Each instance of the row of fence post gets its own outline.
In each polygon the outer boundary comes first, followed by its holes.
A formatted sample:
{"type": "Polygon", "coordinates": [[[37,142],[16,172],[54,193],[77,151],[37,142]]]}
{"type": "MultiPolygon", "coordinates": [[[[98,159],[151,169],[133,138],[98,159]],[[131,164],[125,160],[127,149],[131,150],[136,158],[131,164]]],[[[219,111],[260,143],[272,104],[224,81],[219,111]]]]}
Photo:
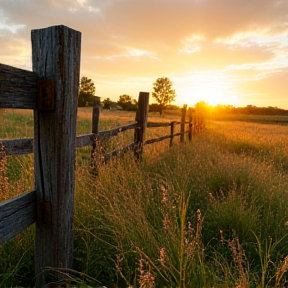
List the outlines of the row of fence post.
{"type": "MultiPolygon", "coordinates": [[[[149,92],[140,92],[138,100],[138,108],[136,114],[135,121],[137,122],[137,126],[134,132],[134,155],[137,160],[141,159],[144,150],[146,135],[147,125],[148,121],[149,99],[149,92]]],[[[100,97],[95,96],[94,106],[92,112],[92,132],[95,136],[95,139],[92,145],[91,154],[91,165],[92,169],[97,175],[98,166],[105,162],[104,150],[103,146],[106,145],[98,139],[97,135],[99,131],[99,123],[101,107],[100,97]]],[[[170,139],[169,146],[172,147],[175,136],[180,136],[180,143],[185,143],[185,135],[188,134],[188,142],[192,141],[193,133],[193,128],[198,127],[198,124],[193,126],[193,119],[192,110],[193,109],[189,108],[188,113],[188,121],[186,121],[187,115],[187,105],[185,104],[181,109],[181,121],[171,121],[170,126],[170,139]],[[177,124],[180,124],[180,133],[175,133],[175,128],[177,124]],[[186,129],[188,123],[188,132],[186,129]]]]}

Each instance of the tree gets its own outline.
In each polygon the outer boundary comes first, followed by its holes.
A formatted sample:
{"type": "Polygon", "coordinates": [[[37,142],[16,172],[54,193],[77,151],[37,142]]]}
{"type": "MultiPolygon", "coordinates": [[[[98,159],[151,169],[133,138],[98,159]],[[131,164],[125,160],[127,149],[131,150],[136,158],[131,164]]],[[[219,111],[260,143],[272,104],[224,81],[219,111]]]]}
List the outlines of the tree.
{"type": "Polygon", "coordinates": [[[103,109],[107,109],[110,110],[113,103],[110,99],[111,98],[107,98],[103,100],[103,109]]]}
{"type": "Polygon", "coordinates": [[[123,110],[132,111],[136,111],[137,107],[137,101],[133,99],[132,98],[132,97],[126,94],[124,94],[119,96],[119,101],[118,99],[117,103],[123,110]]]}
{"type": "Polygon", "coordinates": [[[152,93],[152,97],[156,100],[160,107],[159,108],[159,112],[162,116],[162,112],[166,105],[174,101],[175,97],[176,97],[175,90],[172,89],[172,82],[169,78],[165,77],[161,77],[163,78],[158,78],[154,84],[153,82],[153,86],[154,92],[152,93]]]}
{"type": "Polygon", "coordinates": [[[80,107],[93,106],[94,104],[94,98],[96,89],[94,84],[92,80],[87,78],[88,77],[83,76],[81,79],[79,88],[78,99],[78,106],[80,107]]]}

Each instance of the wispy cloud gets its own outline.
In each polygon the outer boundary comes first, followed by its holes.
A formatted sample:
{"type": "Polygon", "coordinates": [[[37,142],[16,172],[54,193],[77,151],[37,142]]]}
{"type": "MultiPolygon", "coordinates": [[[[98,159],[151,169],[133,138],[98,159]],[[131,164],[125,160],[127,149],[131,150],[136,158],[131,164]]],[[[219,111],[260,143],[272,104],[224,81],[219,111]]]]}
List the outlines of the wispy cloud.
{"type": "Polygon", "coordinates": [[[140,84],[149,90],[157,77],[166,76],[173,78],[176,86],[181,91],[189,90],[190,86],[180,88],[180,84],[194,83],[187,75],[195,80],[202,74],[218,71],[226,79],[221,79],[222,86],[226,89],[224,83],[229,83],[229,90],[235,87],[246,102],[262,103],[261,96],[265,92],[265,100],[273,102],[278,97],[280,104],[288,108],[288,104],[281,102],[287,90],[282,80],[287,76],[288,58],[288,1],[284,0],[119,0],[65,0],[61,1],[51,0],[0,0],[0,62],[24,68],[31,66],[30,30],[62,24],[82,32],[82,49],[81,72],[94,80],[98,93],[105,97],[115,98],[124,93],[137,94],[141,89],[140,84]],[[152,81],[144,86],[145,81],[152,81]],[[123,83],[128,84],[126,89],[123,83]]]}

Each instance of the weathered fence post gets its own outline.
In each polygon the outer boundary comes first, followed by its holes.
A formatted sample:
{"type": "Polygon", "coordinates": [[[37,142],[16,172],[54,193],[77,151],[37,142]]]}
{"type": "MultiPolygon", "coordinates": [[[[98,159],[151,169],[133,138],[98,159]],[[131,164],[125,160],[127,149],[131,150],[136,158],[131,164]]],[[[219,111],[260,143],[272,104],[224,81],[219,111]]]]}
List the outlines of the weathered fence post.
{"type": "Polygon", "coordinates": [[[193,109],[189,108],[189,125],[188,136],[188,140],[191,141],[192,141],[193,133],[193,121],[192,110],[193,109]]]}
{"type": "Polygon", "coordinates": [[[172,121],[170,125],[171,125],[170,128],[170,136],[171,134],[170,143],[170,147],[174,146],[173,145],[173,140],[175,128],[175,121],[172,121]]]}
{"type": "Polygon", "coordinates": [[[149,105],[149,93],[147,92],[141,92],[139,93],[138,104],[138,111],[137,109],[135,120],[138,124],[135,130],[134,137],[135,148],[134,149],[134,154],[137,159],[140,159],[143,152],[144,144],[145,140],[145,136],[147,124],[149,105]]]}
{"type": "Polygon", "coordinates": [[[97,146],[100,148],[102,148],[98,146],[100,145],[99,140],[97,137],[97,135],[99,131],[99,125],[100,111],[101,105],[100,100],[101,98],[97,96],[95,96],[92,114],[92,133],[96,134],[95,135],[94,140],[92,145],[91,154],[91,164],[90,164],[93,175],[97,175],[98,173],[98,164],[97,158],[99,161],[99,157],[101,160],[102,155],[96,155],[99,154],[101,151],[101,149],[98,149],[98,152],[97,150],[97,146]]]}
{"type": "Polygon", "coordinates": [[[185,126],[186,114],[187,106],[188,105],[184,104],[182,109],[181,112],[182,112],[181,115],[181,122],[180,131],[181,133],[180,138],[180,142],[183,143],[184,143],[185,135],[185,126]]]}
{"type": "Polygon", "coordinates": [[[100,111],[101,105],[100,101],[101,97],[97,96],[94,96],[94,102],[92,114],[92,133],[97,134],[98,134],[99,130],[99,125],[100,111]]]}
{"type": "Polygon", "coordinates": [[[57,268],[72,268],[73,250],[73,218],[75,178],[75,164],[76,130],[79,77],[80,65],[81,33],[62,25],[31,31],[33,70],[36,74],[38,79],[50,79],[47,84],[40,80],[40,90],[37,99],[43,102],[42,109],[36,109],[34,113],[35,128],[34,133],[34,156],[35,186],[37,193],[37,210],[35,256],[36,287],[38,287],[44,283],[63,278],[63,274],[57,272],[57,268]],[[55,108],[50,102],[55,99],[55,108]],[[45,267],[50,267],[50,270],[45,273],[45,267]],[[45,111],[46,108],[51,110],[45,111]]]}

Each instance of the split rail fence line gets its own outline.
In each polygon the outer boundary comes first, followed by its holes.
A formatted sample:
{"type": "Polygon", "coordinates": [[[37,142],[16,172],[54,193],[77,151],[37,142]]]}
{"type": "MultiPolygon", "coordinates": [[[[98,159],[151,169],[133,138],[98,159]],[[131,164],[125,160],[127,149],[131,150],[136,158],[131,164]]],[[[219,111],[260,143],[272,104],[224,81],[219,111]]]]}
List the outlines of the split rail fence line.
{"type": "Polygon", "coordinates": [[[134,142],[127,145],[106,155],[107,162],[113,156],[118,155],[122,152],[132,150],[137,158],[141,157],[145,145],[169,139],[172,147],[174,137],[180,136],[180,142],[184,142],[186,133],[191,142],[193,132],[199,132],[201,128],[201,118],[189,116],[189,121],[185,121],[187,106],[182,107],[181,122],[173,121],[169,123],[147,123],[148,115],[149,93],[139,92],[138,109],[134,123],[104,131],[98,131],[98,127],[100,111],[100,98],[96,97],[92,115],[92,133],[76,137],[77,105],[80,68],[81,33],[65,26],[61,25],[31,31],[33,72],[16,68],[6,65],[0,64],[0,108],[27,109],[34,109],[34,138],[1,140],[0,143],[6,155],[19,155],[34,153],[34,175],[35,189],[0,204],[0,245],[22,232],[32,224],[36,222],[35,243],[35,274],[36,288],[44,284],[64,277],[57,269],[72,269],[73,249],[73,218],[75,182],[75,155],[76,147],[92,146],[91,158],[94,154],[98,140],[102,141],[130,129],[134,129],[134,142]],[[170,127],[170,134],[156,139],[145,140],[146,127],[170,127]],[[45,273],[45,267],[54,267],[56,272],[45,273]],[[180,133],[175,133],[175,125],[181,125],[180,133]],[[189,127],[187,131],[184,130],[187,123],[189,127]]]}

